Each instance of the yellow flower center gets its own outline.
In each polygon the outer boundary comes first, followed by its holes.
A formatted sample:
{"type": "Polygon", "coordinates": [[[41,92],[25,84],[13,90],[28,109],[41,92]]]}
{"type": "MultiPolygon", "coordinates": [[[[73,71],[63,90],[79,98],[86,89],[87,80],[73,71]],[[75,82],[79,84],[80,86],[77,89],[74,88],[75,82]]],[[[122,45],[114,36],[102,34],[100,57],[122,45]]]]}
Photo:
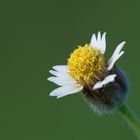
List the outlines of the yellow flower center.
{"type": "Polygon", "coordinates": [[[67,65],[69,70],[69,74],[78,82],[82,84],[85,84],[83,83],[90,85],[94,83],[94,78],[98,77],[97,74],[97,73],[99,74],[105,71],[105,60],[103,55],[99,49],[91,47],[90,45],[86,44],[84,47],[80,46],[71,54],[69,60],[68,58],[68,63],[67,65]]]}

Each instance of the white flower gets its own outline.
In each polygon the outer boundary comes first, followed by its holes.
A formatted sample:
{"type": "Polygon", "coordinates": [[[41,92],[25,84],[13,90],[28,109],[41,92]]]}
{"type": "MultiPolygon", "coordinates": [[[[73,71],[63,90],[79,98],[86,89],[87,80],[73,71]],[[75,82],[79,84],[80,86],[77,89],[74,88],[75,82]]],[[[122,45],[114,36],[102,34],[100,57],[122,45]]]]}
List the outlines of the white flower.
{"type": "MultiPolygon", "coordinates": [[[[114,73],[109,72],[113,69],[114,65],[119,58],[124,54],[124,51],[121,51],[124,46],[125,42],[120,43],[116,48],[113,54],[110,59],[106,62],[106,66],[104,66],[104,54],[106,50],[106,33],[103,33],[102,37],[100,32],[98,32],[97,38],[95,34],[92,35],[91,41],[89,45],[87,45],[87,44],[83,47],[78,48],[71,56],[73,57],[71,58],[70,59],[70,65],[68,62],[68,65],[61,65],[53,66],[53,70],[48,71],[54,76],[48,78],[48,80],[60,86],[60,87],[54,90],[50,93],[50,96],[55,96],[58,98],[68,95],[80,92],[81,91],[86,87],[84,86],[89,86],[93,91],[102,88],[108,84],[115,81],[115,77],[118,76],[114,73]],[[100,79],[95,73],[90,73],[93,72],[87,69],[90,69],[89,65],[86,66],[86,65],[84,66],[85,63],[87,64],[87,63],[91,64],[91,61],[89,57],[91,53],[92,52],[93,62],[97,61],[99,59],[97,58],[95,58],[94,54],[98,54],[99,58],[100,58],[101,58],[101,62],[97,62],[100,64],[92,65],[93,67],[94,65],[99,67],[103,70],[100,71],[102,78],[100,79]],[[85,53],[80,60],[77,59],[79,52],[81,53],[82,50],[82,54],[85,53]],[[80,70],[86,72],[88,72],[84,75],[79,72],[80,70]],[[92,81],[91,78],[89,75],[90,75],[92,74],[92,76],[95,80],[92,81]],[[75,66],[77,69],[77,71],[75,71],[75,66]],[[87,49],[82,49],[85,47],[87,49]],[[90,48],[94,48],[94,50],[93,50],[90,48]],[[77,63],[81,63],[82,64],[77,64],[77,63]],[[104,73],[108,73],[109,74],[104,74],[104,73]],[[93,82],[92,86],[91,84],[93,82]],[[89,53],[88,55],[86,54],[89,53]],[[83,61],[87,60],[84,62],[83,61]],[[73,70],[72,72],[70,71],[73,70]],[[86,75],[87,73],[87,77],[86,75]]],[[[97,72],[97,67],[96,70],[97,72]]]]}

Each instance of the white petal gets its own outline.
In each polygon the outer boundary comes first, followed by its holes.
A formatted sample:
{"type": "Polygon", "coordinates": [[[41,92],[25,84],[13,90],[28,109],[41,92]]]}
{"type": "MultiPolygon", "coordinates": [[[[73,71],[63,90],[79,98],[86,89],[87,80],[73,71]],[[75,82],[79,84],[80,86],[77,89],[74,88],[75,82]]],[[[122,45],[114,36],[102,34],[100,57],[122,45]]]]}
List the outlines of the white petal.
{"type": "Polygon", "coordinates": [[[53,75],[57,77],[61,74],[61,75],[63,74],[53,70],[48,71],[53,75]]]}
{"type": "Polygon", "coordinates": [[[63,73],[67,73],[68,69],[67,71],[67,66],[65,65],[55,65],[57,66],[53,66],[53,69],[59,72],[63,73]]]}
{"type": "Polygon", "coordinates": [[[97,41],[100,42],[101,42],[101,35],[100,31],[98,32],[97,41]]]}
{"type": "Polygon", "coordinates": [[[116,48],[111,58],[112,58],[118,54],[120,53],[120,52],[124,46],[126,42],[123,42],[119,44],[116,48]]]}
{"type": "Polygon", "coordinates": [[[83,88],[83,86],[78,85],[74,85],[72,86],[68,86],[60,87],[54,90],[50,93],[50,96],[57,96],[57,98],[64,97],[64,96],[76,93],[82,90],[83,88]]]}
{"type": "Polygon", "coordinates": [[[92,48],[93,47],[96,47],[97,45],[97,41],[95,33],[94,35],[93,33],[90,44],[92,48]]]}
{"type": "Polygon", "coordinates": [[[118,55],[114,56],[112,60],[109,65],[108,64],[107,70],[111,70],[113,67],[115,63],[124,53],[124,51],[121,51],[118,55]]]}
{"type": "Polygon", "coordinates": [[[123,42],[119,44],[116,48],[113,54],[109,60],[108,61],[108,68],[106,69],[111,70],[112,69],[115,63],[124,53],[124,51],[121,51],[124,46],[126,42],[123,42]]]}
{"type": "Polygon", "coordinates": [[[97,43],[96,37],[95,33],[94,35],[93,33],[90,44],[92,47],[95,47],[96,41],[97,43]]]}
{"type": "Polygon", "coordinates": [[[72,78],[69,76],[70,77],[66,76],[64,77],[50,77],[46,80],[48,80],[60,86],[72,85],[76,84],[76,81],[72,78]]]}
{"type": "Polygon", "coordinates": [[[48,71],[53,75],[57,77],[63,77],[68,76],[68,73],[63,73],[53,70],[48,71]]]}
{"type": "Polygon", "coordinates": [[[103,32],[101,44],[102,48],[102,53],[104,54],[106,50],[106,31],[104,34],[103,32]]]}
{"type": "Polygon", "coordinates": [[[107,75],[109,76],[105,77],[106,78],[102,81],[97,82],[93,88],[95,90],[101,88],[105,85],[109,83],[114,81],[116,76],[116,74],[111,74],[113,75],[107,75]]]}
{"type": "Polygon", "coordinates": [[[106,33],[103,33],[102,37],[100,32],[98,32],[98,35],[96,40],[96,35],[94,34],[92,35],[91,42],[90,43],[91,47],[95,47],[99,49],[100,50],[102,54],[104,54],[106,49],[106,33]]]}

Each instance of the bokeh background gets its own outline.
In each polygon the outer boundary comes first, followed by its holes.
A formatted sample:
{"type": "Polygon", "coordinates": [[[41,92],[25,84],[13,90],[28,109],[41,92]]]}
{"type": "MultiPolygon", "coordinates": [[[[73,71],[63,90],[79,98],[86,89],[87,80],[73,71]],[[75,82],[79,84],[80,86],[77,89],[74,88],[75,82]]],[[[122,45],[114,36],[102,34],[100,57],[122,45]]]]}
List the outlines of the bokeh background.
{"type": "Polygon", "coordinates": [[[117,63],[121,68],[125,70],[127,75],[130,80],[130,92],[128,97],[128,101],[130,105],[140,117],[139,101],[140,95],[139,91],[140,65],[139,66],[140,53],[140,0],[134,0],[133,1],[127,0],[77,0],[7,0],[3,1],[0,1],[0,82],[0,135],[0,139],[3,140],[92,140],[90,139],[99,140],[116,140],[120,139],[135,140],[136,138],[129,127],[118,113],[113,114],[113,115],[101,116],[96,115],[87,105],[80,94],[71,95],[58,100],[49,96],[50,91],[57,87],[57,86],[47,81],[47,79],[50,75],[48,72],[53,65],[62,64],[66,64],[70,53],[74,50],[77,45],[83,45],[89,42],[92,34],[96,33],[100,30],[102,32],[107,32],[107,48],[106,57],[109,58],[117,45],[122,41],[126,41],[127,43],[124,49],[126,53],[117,63]]]}

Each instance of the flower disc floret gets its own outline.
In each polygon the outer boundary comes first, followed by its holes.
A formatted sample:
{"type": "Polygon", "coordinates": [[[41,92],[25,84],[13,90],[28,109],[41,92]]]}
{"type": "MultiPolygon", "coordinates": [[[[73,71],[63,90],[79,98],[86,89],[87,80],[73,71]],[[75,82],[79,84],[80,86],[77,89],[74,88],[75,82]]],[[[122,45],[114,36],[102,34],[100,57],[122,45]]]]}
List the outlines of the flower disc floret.
{"type": "Polygon", "coordinates": [[[67,65],[69,70],[69,74],[78,82],[80,83],[84,83],[89,84],[87,85],[93,84],[94,81],[93,80],[97,73],[103,73],[101,72],[105,71],[105,60],[103,55],[99,49],[91,47],[90,45],[86,44],[84,47],[80,46],[71,54],[69,60],[68,58],[68,63],[67,65]]]}

